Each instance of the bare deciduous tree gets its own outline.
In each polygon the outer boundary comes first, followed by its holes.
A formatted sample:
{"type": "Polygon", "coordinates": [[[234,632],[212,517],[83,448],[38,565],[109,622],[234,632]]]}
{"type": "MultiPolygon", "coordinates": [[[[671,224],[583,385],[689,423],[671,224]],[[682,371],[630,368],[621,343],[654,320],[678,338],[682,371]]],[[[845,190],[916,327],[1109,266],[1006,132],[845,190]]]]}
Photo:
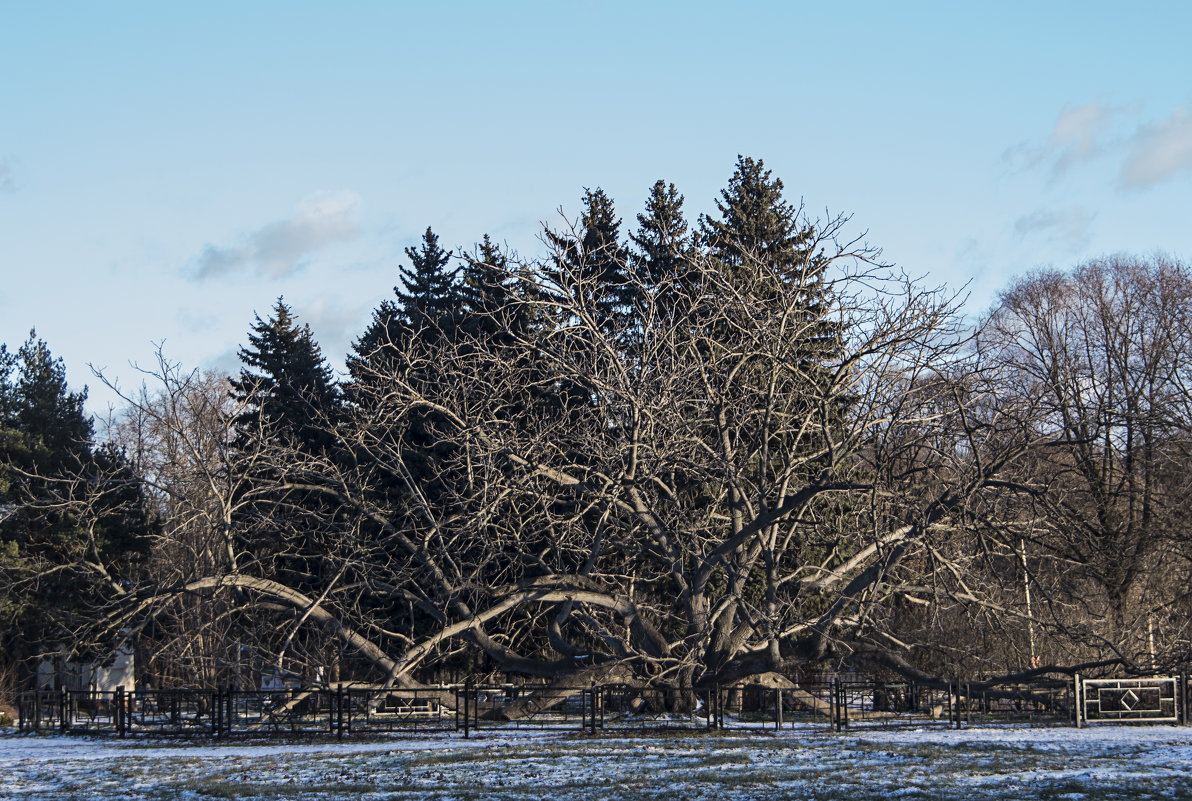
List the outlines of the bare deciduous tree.
{"type": "Polygon", "coordinates": [[[1147,260],[1117,257],[1084,264],[1070,274],[1047,272],[1029,278],[1008,289],[981,336],[981,347],[1004,378],[998,403],[1023,408],[1023,436],[1052,438],[1057,446],[1032,450],[1015,471],[1020,486],[1011,509],[1005,509],[1029,558],[1031,579],[1056,605],[1047,616],[1085,656],[1112,656],[1142,668],[1187,658],[1186,581],[1189,554],[1183,529],[1187,521],[1189,422],[1186,388],[1190,377],[1188,355],[1192,350],[1192,279],[1184,265],[1162,258],[1147,260]]]}

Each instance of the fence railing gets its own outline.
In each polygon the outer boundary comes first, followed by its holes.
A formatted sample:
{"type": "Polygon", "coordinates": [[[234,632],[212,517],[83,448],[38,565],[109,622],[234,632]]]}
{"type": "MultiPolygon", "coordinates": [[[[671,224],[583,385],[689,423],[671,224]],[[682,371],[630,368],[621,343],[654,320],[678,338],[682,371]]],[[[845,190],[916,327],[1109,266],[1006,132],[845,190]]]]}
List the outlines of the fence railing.
{"type": "Polygon", "coordinates": [[[1189,684],[1186,676],[1142,679],[1096,680],[989,686],[958,680],[934,685],[856,680],[804,682],[781,688],[747,685],[700,687],[638,687],[618,684],[565,687],[550,685],[443,685],[412,690],[346,684],[330,688],[275,690],[197,689],[116,691],[29,691],[17,696],[19,730],[197,737],[342,737],[400,733],[458,733],[464,736],[500,727],[586,731],[650,729],[764,729],[783,731],[820,727],[841,730],[863,727],[921,726],[962,727],[999,723],[1026,722],[1041,725],[1083,725],[1100,721],[1187,723],[1189,684]]]}
{"type": "Polygon", "coordinates": [[[1189,685],[1186,677],[1182,675],[1100,679],[1088,679],[1077,676],[1075,683],[1076,701],[1074,707],[1076,711],[1076,726],[1102,723],[1184,723],[1188,721],[1189,705],[1189,685]]]}

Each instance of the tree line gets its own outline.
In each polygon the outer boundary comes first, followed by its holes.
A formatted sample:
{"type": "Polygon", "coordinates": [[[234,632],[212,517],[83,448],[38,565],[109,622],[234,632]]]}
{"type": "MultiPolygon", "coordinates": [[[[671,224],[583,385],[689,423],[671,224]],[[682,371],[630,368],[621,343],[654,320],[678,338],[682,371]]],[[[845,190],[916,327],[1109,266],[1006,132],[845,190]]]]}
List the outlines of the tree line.
{"type": "Polygon", "coordinates": [[[1114,257],[1018,279],[975,324],[958,296],[907,277],[850,230],[848,217],[812,219],[759,160],[740,158],[712,213],[689,223],[677,187],[659,180],[627,231],[603,190],[585,190],[576,222],[543,231],[544,254],[524,259],[485,237],[469,252],[449,253],[429,227],[347,357],[347,375],[336,378],[311,332],[282,300],[252,323],[236,377],[189,372],[163,357],[98,442],[60,366],[36,337],[0,364],[3,658],[16,665],[54,648],[89,653],[135,638],[147,678],[171,687],[249,682],[263,667],[302,674],[310,681],[358,680],[414,688],[446,672],[527,676],[574,687],[607,680],[686,687],[846,666],[925,680],[961,674],[1010,678],[1102,666],[1141,671],[1186,665],[1189,655],[1187,496],[1192,273],[1174,259],[1114,257]]]}

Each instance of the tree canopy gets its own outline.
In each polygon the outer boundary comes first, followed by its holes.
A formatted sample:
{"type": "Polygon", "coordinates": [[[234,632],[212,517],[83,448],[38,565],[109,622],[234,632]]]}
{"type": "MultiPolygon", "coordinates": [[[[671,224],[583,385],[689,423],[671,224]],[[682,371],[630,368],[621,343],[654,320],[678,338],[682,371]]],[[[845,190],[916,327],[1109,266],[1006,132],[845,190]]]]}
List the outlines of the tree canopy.
{"type": "MultiPolygon", "coordinates": [[[[158,391],[136,395],[102,447],[59,363],[35,337],[15,354],[0,348],[0,447],[4,447],[2,565],[29,588],[89,575],[73,592],[79,616],[55,618],[55,635],[141,630],[161,656],[154,669],[176,681],[212,684],[235,663],[239,678],[261,665],[413,688],[449,670],[528,677],[573,687],[608,679],[675,689],[845,666],[933,681],[967,672],[1011,679],[1025,670],[1062,673],[1092,662],[1139,670],[1184,664],[1192,655],[1186,592],[1192,541],[1182,534],[1192,412],[1192,270],[1176,260],[1117,257],[1019,279],[975,324],[952,293],[911,280],[851,234],[848,216],[810,218],[760,160],[740,156],[713,212],[689,224],[678,188],[658,180],[628,233],[604,190],[584,189],[574,223],[543,230],[544,253],[525,259],[484,236],[475,246],[446,248],[428,227],[349,355],[340,385],[310,331],[280,298],[267,317],[255,316],[232,383],[160,362],[158,391]]],[[[31,621],[44,596],[10,590],[0,613],[31,621]]],[[[25,643],[51,635],[25,628],[25,643]]]]}

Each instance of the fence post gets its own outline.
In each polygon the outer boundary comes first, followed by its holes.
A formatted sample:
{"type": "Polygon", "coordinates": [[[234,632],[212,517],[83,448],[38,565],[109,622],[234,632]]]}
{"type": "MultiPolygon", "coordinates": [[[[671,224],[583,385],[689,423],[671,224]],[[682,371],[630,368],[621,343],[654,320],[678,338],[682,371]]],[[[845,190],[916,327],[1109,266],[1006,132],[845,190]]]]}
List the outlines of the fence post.
{"type": "Polygon", "coordinates": [[[124,737],[126,732],[125,707],[125,691],[123,686],[117,686],[114,697],[115,709],[115,718],[117,733],[119,737],[124,737]]]}
{"type": "Polygon", "coordinates": [[[830,680],[829,693],[829,713],[832,731],[838,731],[838,717],[837,704],[838,700],[836,687],[837,679],[834,675],[830,680]]]}
{"type": "Polygon", "coordinates": [[[964,682],[964,725],[969,727],[973,726],[973,682],[964,682]]]}
{"type": "Polygon", "coordinates": [[[67,714],[67,707],[69,700],[68,695],[68,691],[65,687],[61,687],[59,694],[59,731],[64,732],[68,731],[67,714]]]}
{"type": "Polygon", "coordinates": [[[469,724],[470,726],[469,711],[469,707],[471,692],[471,681],[469,678],[465,683],[463,693],[463,708],[464,730],[464,737],[468,739],[470,735],[469,724]]]}
{"type": "Polygon", "coordinates": [[[342,683],[337,686],[336,697],[336,731],[338,739],[342,739],[344,735],[344,722],[345,718],[344,711],[344,687],[342,683]]]}
{"type": "Polygon", "coordinates": [[[598,689],[599,695],[599,699],[600,729],[603,730],[605,726],[605,697],[604,686],[602,685],[598,689]]]}
{"type": "Polygon", "coordinates": [[[1074,720],[1076,728],[1083,728],[1083,716],[1084,712],[1083,705],[1084,701],[1083,697],[1081,677],[1078,672],[1074,676],[1074,720]]]}
{"type": "Polygon", "coordinates": [[[847,730],[849,727],[849,703],[847,683],[841,680],[838,685],[842,699],[838,705],[842,719],[842,730],[847,730]]]}
{"type": "Polygon", "coordinates": [[[1181,671],[1178,675],[1177,700],[1177,710],[1178,721],[1180,725],[1188,725],[1188,719],[1187,674],[1181,671]]]}
{"type": "Polygon", "coordinates": [[[776,730],[781,730],[783,723],[783,708],[784,694],[782,688],[775,688],[775,694],[776,698],[775,703],[775,724],[776,730]]]}

